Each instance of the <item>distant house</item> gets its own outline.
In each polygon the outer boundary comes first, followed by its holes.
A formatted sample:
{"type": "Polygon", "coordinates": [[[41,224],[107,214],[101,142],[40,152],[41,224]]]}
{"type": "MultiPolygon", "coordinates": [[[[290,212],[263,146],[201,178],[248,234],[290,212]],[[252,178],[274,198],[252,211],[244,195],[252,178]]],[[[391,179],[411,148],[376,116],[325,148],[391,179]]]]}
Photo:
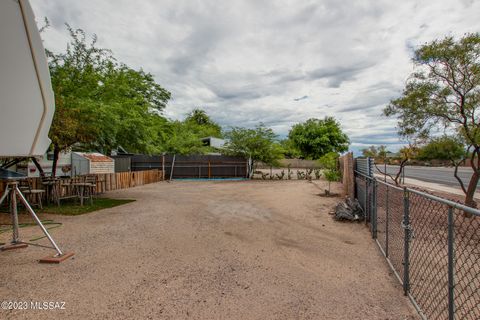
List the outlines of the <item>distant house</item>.
{"type": "Polygon", "coordinates": [[[220,149],[223,148],[226,143],[226,140],[214,137],[206,137],[201,139],[204,146],[208,146],[220,149]]]}

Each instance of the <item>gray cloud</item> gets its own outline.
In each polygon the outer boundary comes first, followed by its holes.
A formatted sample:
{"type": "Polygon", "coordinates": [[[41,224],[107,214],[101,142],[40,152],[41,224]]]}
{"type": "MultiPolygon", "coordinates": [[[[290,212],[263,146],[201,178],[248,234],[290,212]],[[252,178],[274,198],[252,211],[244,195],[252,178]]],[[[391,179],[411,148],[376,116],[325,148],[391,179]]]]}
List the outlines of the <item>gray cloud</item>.
{"type": "Polygon", "coordinates": [[[309,98],[309,96],[305,95],[304,96],[297,98],[292,99],[295,101],[299,101],[304,100],[309,98]]]}
{"type": "Polygon", "coordinates": [[[119,61],[152,73],[160,84],[172,92],[172,98],[164,114],[173,119],[181,118],[195,107],[203,107],[223,126],[253,126],[261,121],[272,127],[280,136],[286,136],[291,125],[313,117],[335,116],[352,139],[352,150],[368,144],[389,144],[393,148],[402,145],[396,136],[394,119],[387,119],[382,116],[382,108],[393,98],[399,95],[412,68],[411,61],[412,51],[424,42],[447,35],[459,35],[480,30],[480,21],[476,15],[480,10],[480,1],[463,0],[459,6],[455,1],[443,0],[434,2],[371,0],[362,1],[308,0],[265,1],[243,0],[222,1],[156,0],[132,1],[128,0],[49,0],[30,0],[39,22],[47,15],[53,27],[43,35],[47,48],[57,51],[64,50],[68,36],[63,25],[66,21],[73,26],[98,35],[100,46],[111,49],[119,61]]]}
{"type": "Polygon", "coordinates": [[[366,69],[375,65],[375,62],[366,62],[353,65],[349,66],[345,66],[329,67],[321,68],[308,72],[307,78],[313,80],[326,79],[328,87],[334,88],[338,88],[345,81],[354,80],[356,75],[366,69]]]}

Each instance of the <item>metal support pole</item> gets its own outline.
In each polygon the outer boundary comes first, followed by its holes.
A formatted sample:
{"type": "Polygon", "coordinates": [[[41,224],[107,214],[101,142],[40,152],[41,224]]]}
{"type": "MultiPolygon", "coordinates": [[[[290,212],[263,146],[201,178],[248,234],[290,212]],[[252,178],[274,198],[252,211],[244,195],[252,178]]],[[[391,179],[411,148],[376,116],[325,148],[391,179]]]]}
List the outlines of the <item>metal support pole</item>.
{"type": "Polygon", "coordinates": [[[454,294],[454,285],[455,287],[454,278],[454,225],[453,208],[449,206],[448,213],[448,310],[449,320],[454,320],[455,315],[454,294]]]}
{"type": "Polygon", "coordinates": [[[410,231],[409,204],[409,193],[406,187],[404,189],[404,214],[402,226],[404,229],[404,259],[403,263],[404,267],[404,276],[403,283],[404,295],[408,295],[410,289],[409,266],[409,251],[410,231]]]}
{"type": "Polygon", "coordinates": [[[371,182],[372,186],[372,238],[375,239],[377,238],[377,188],[376,181],[374,180],[371,182]]]}
{"type": "Polygon", "coordinates": [[[386,162],[384,159],[384,182],[388,181],[387,180],[387,170],[386,172],[387,168],[386,162]]]}
{"type": "Polygon", "coordinates": [[[19,234],[18,227],[19,229],[18,222],[17,201],[16,196],[17,186],[16,182],[15,184],[11,193],[10,192],[11,198],[11,204],[10,202],[11,208],[12,229],[12,239],[11,243],[14,244],[19,243],[19,234]]]}
{"type": "Polygon", "coordinates": [[[0,199],[0,206],[8,196],[10,191],[10,187],[9,189],[8,184],[5,188],[4,192],[0,199]]]}
{"type": "Polygon", "coordinates": [[[169,178],[170,182],[173,178],[173,174],[175,162],[176,156],[174,153],[171,166],[170,179],[169,178]]]}
{"type": "Polygon", "coordinates": [[[365,203],[364,207],[365,205],[364,211],[365,209],[365,223],[368,224],[369,218],[369,214],[368,197],[368,181],[365,177],[365,203]]]}
{"type": "Polygon", "coordinates": [[[389,201],[389,188],[390,187],[386,186],[386,201],[385,208],[386,212],[385,235],[386,239],[385,240],[385,255],[388,259],[389,253],[389,201]]]}
{"type": "Polygon", "coordinates": [[[17,193],[20,199],[20,200],[29,212],[37,224],[41,229],[50,242],[53,246],[57,252],[57,256],[62,256],[63,254],[55,242],[37,216],[27,201],[24,196],[18,188],[17,185],[15,185],[13,194],[17,193]]]}

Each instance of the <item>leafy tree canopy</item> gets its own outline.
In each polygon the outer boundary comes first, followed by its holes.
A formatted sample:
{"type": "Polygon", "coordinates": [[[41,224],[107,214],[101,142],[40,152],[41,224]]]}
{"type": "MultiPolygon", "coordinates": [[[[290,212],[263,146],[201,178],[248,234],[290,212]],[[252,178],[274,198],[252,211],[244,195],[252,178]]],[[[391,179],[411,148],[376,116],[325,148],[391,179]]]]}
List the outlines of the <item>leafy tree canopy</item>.
{"type": "Polygon", "coordinates": [[[168,138],[165,142],[163,147],[163,151],[172,154],[188,155],[191,154],[204,154],[207,150],[207,148],[203,146],[202,142],[196,134],[190,130],[189,131],[188,125],[183,122],[176,121],[169,124],[169,129],[168,138]]]}
{"type": "Polygon", "coordinates": [[[337,169],[338,165],[338,162],[339,154],[335,152],[329,152],[321,157],[318,161],[324,169],[337,169]]]}
{"type": "Polygon", "coordinates": [[[289,133],[289,138],[300,152],[303,158],[308,159],[317,159],[330,152],[343,152],[348,150],[349,140],[348,136],[342,131],[339,123],[332,117],[326,117],[323,119],[310,119],[303,123],[300,123],[293,126],[289,133]]]}
{"type": "Polygon", "coordinates": [[[361,150],[364,157],[368,157],[376,159],[385,159],[387,155],[388,152],[386,147],[385,145],[381,145],[377,147],[373,145],[369,147],[361,150]]]}
{"type": "Polygon", "coordinates": [[[66,25],[71,38],[64,53],[54,53],[47,50],[47,54],[53,89],[55,94],[56,110],[49,135],[54,149],[54,167],[58,158],[59,152],[79,143],[107,153],[114,148],[121,145],[133,152],[156,152],[161,134],[159,130],[166,121],[160,114],[170,97],[170,93],[155,82],[152,75],[141,70],[137,71],[117,62],[110,51],[97,47],[97,37],[88,38],[82,29],[74,29],[66,25]]]}
{"type": "Polygon", "coordinates": [[[410,77],[401,97],[392,101],[383,112],[388,116],[398,116],[399,133],[403,136],[416,136],[421,138],[428,137],[433,130],[450,127],[456,130],[458,134],[464,137],[467,144],[479,145],[478,122],[478,114],[477,109],[480,105],[480,34],[468,34],[456,42],[453,37],[449,37],[429,43],[416,50],[414,60],[416,70],[410,77]]]}
{"type": "Polygon", "coordinates": [[[260,124],[253,129],[249,129],[236,127],[231,129],[226,135],[228,141],[223,152],[228,155],[250,158],[255,162],[259,161],[269,165],[277,165],[279,159],[283,158],[281,146],[276,141],[277,137],[271,128],[267,128],[264,124],[260,124]]]}
{"type": "Polygon", "coordinates": [[[284,139],[280,141],[280,145],[283,149],[283,153],[286,158],[293,159],[300,158],[301,156],[300,152],[291,139],[284,139]]]}
{"type": "Polygon", "coordinates": [[[184,122],[192,132],[196,134],[200,138],[211,137],[222,138],[222,131],[221,126],[214,122],[208,115],[204,110],[197,108],[190,112],[187,116],[184,121],[184,122]]]}
{"type": "Polygon", "coordinates": [[[454,161],[462,159],[465,155],[466,150],[464,144],[456,137],[443,136],[439,137],[433,138],[425,145],[421,147],[417,155],[417,159],[422,160],[443,160],[454,161]]]}
{"type": "Polygon", "coordinates": [[[415,51],[414,61],[416,68],[415,72],[411,74],[401,97],[392,101],[384,110],[385,115],[398,117],[399,134],[405,137],[412,137],[416,139],[425,139],[439,130],[447,129],[457,133],[459,139],[464,140],[470,152],[471,164],[473,172],[468,187],[465,187],[461,179],[456,176],[458,181],[466,195],[465,203],[470,206],[476,206],[473,198],[480,176],[480,124],[479,120],[480,94],[480,34],[475,33],[465,35],[458,40],[448,37],[425,44],[415,51]]]}

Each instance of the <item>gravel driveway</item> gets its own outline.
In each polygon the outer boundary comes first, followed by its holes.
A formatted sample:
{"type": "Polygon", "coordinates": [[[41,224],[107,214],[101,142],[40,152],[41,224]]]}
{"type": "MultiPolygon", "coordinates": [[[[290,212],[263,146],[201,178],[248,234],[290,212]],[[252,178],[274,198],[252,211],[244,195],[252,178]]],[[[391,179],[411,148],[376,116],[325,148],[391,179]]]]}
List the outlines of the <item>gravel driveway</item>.
{"type": "MultiPolygon", "coordinates": [[[[42,265],[34,261],[53,251],[36,247],[0,253],[0,300],[65,302],[65,310],[0,310],[0,319],[302,319],[417,319],[416,314],[363,225],[334,222],[328,212],[339,199],[319,197],[321,182],[292,181],[194,182],[160,183],[109,193],[107,197],[132,198],[138,201],[122,206],[75,217],[43,215],[63,223],[63,227],[51,230],[53,235],[62,248],[75,251],[75,257],[58,265],[42,265]]],[[[22,234],[40,231],[21,229],[22,234]]]]}

